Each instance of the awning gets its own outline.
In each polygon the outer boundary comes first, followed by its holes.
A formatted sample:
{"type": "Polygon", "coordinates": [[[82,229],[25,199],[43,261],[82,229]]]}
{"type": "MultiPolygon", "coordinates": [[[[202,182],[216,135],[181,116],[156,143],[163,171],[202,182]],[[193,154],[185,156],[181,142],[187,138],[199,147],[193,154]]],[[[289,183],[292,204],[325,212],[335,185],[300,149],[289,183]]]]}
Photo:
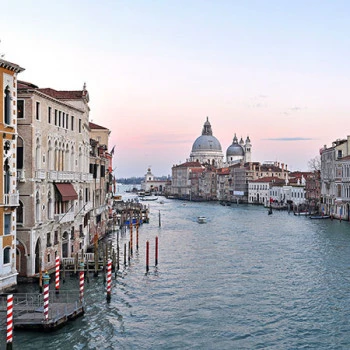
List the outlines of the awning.
{"type": "Polygon", "coordinates": [[[72,184],[70,183],[55,183],[55,185],[58,191],[61,196],[61,199],[63,202],[66,201],[78,199],[78,196],[72,184]]]}

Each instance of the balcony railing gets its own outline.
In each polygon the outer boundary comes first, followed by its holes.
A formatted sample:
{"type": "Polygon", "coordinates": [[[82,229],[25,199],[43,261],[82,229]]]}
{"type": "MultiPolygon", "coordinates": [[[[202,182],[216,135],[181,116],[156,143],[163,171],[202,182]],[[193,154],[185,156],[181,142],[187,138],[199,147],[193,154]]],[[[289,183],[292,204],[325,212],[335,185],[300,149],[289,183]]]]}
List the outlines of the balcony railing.
{"type": "Polygon", "coordinates": [[[67,212],[69,213],[55,214],[54,216],[54,220],[58,223],[65,223],[74,221],[74,212],[67,212]]]}
{"type": "Polygon", "coordinates": [[[106,205],[102,205],[104,206],[101,206],[95,209],[95,215],[99,215],[103,213],[106,209],[106,205]]]}
{"type": "Polygon", "coordinates": [[[25,170],[23,169],[19,169],[21,170],[17,170],[17,181],[24,182],[25,182],[25,170]]]}
{"type": "Polygon", "coordinates": [[[44,180],[46,177],[46,172],[43,170],[39,170],[35,171],[35,178],[37,179],[44,180]]]}
{"type": "Polygon", "coordinates": [[[19,193],[16,193],[12,194],[4,194],[4,205],[9,206],[19,206],[19,193]]]}

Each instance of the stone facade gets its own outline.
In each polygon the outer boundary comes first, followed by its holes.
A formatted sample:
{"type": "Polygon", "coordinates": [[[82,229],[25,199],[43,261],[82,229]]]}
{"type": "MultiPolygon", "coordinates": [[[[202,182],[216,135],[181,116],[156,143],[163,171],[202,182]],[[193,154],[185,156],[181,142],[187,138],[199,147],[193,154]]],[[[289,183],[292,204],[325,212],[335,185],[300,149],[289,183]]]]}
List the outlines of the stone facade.
{"type": "Polygon", "coordinates": [[[17,270],[20,265],[20,261],[17,257],[16,242],[16,209],[19,203],[19,197],[16,184],[16,164],[17,160],[16,156],[17,128],[17,74],[24,70],[17,65],[4,60],[0,59],[0,84],[2,95],[0,102],[0,134],[3,152],[1,152],[1,162],[3,170],[3,175],[0,179],[1,184],[0,203],[0,282],[0,291],[12,288],[17,282],[17,270]]]}

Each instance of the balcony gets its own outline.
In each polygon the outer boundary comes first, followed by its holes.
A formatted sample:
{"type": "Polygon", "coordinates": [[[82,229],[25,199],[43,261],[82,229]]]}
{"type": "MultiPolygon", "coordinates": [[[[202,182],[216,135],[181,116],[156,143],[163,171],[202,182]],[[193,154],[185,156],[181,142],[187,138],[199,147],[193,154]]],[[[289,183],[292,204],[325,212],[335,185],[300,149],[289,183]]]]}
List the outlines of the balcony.
{"type": "Polygon", "coordinates": [[[35,172],[35,179],[43,180],[46,179],[46,172],[43,170],[38,170],[36,171],[35,172]]]}
{"type": "Polygon", "coordinates": [[[17,170],[17,181],[21,182],[25,182],[26,181],[25,176],[25,170],[23,169],[19,169],[21,170],[17,170]]]}
{"type": "Polygon", "coordinates": [[[56,223],[65,223],[74,221],[74,212],[67,212],[69,213],[56,214],[54,215],[54,219],[56,223]]]}
{"type": "Polygon", "coordinates": [[[7,206],[19,206],[19,193],[16,193],[12,194],[4,194],[4,205],[7,206]]]}

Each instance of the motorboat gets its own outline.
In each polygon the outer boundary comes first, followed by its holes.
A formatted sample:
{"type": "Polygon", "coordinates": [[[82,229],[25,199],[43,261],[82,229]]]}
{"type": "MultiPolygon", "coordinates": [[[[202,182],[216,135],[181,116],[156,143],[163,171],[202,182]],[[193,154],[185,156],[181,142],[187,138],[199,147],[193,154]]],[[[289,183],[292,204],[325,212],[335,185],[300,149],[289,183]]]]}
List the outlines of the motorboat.
{"type": "Polygon", "coordinates": [[[198,216],[200,217],[197,217],[197,222],[200,223],[206,223],[207,221],[206,217],[202,216],[198,216]]]}

